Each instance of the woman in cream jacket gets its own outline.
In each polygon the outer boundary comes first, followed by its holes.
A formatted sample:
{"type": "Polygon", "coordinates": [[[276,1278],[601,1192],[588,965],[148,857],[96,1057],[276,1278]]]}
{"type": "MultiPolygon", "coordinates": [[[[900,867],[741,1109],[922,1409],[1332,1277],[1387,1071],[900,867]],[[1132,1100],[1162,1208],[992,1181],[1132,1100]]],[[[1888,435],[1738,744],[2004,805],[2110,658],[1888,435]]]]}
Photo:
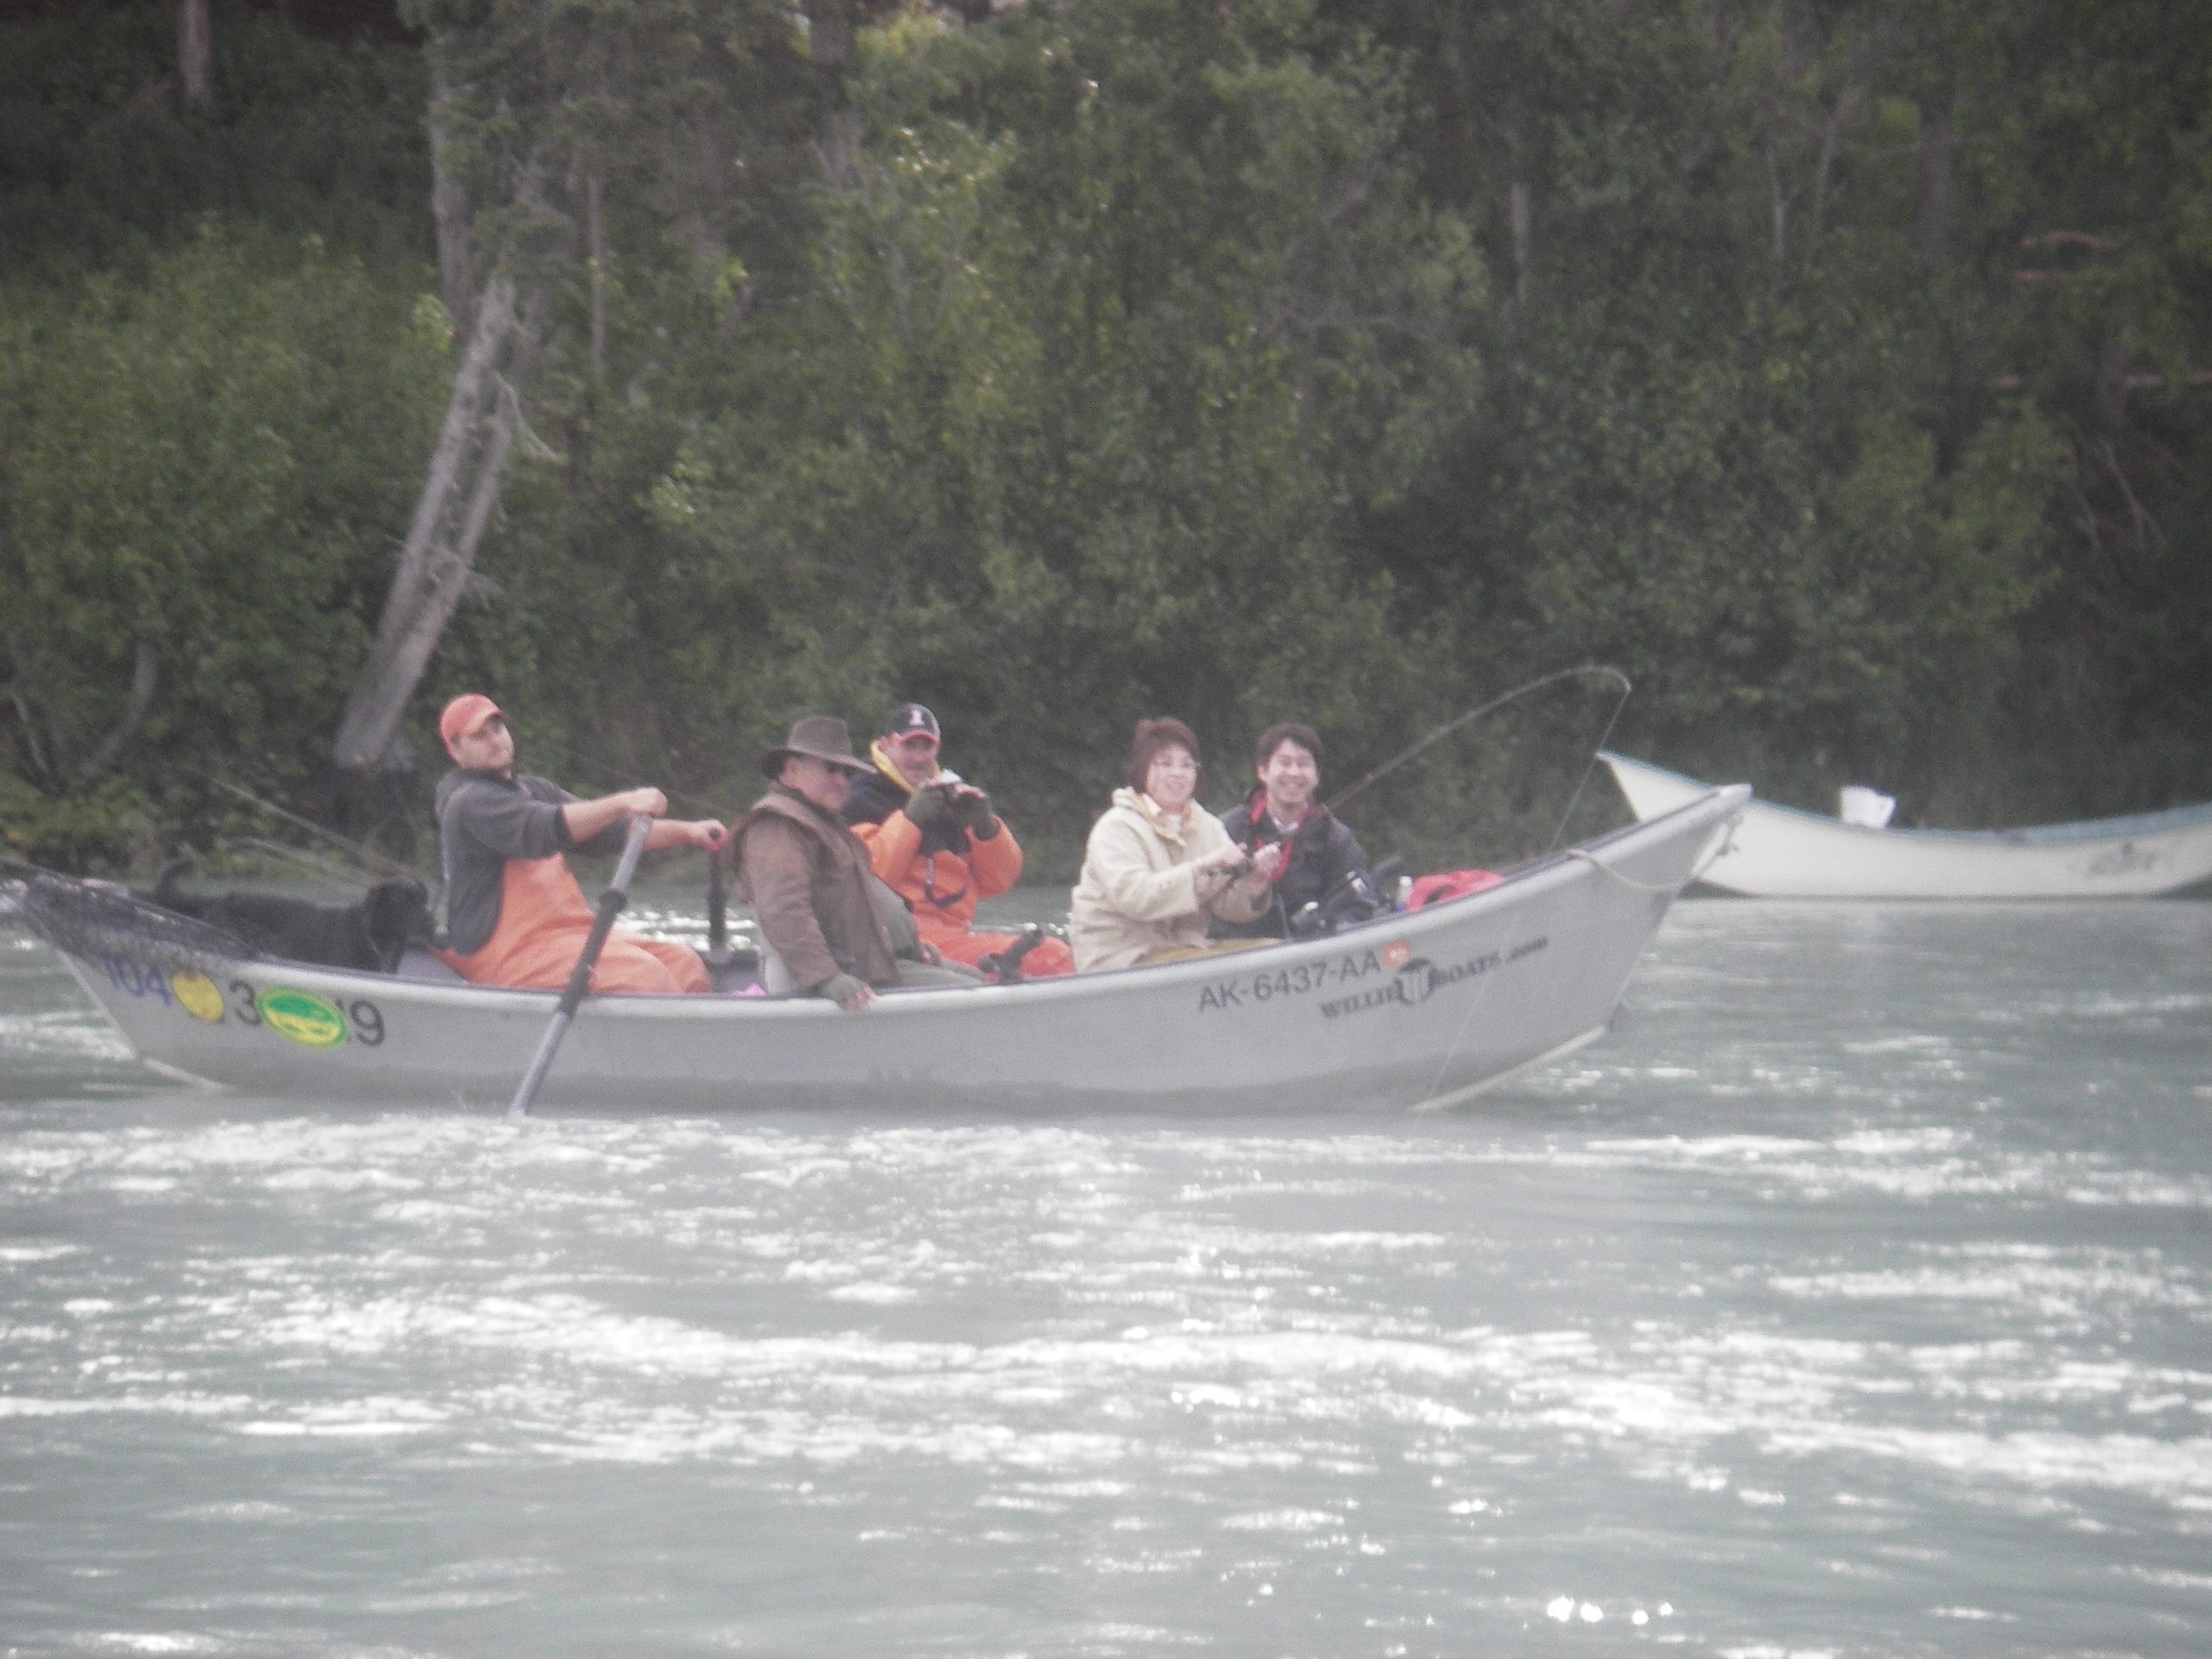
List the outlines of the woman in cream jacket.
{"type": "Polygon", "coordinates": [[[1249,859],[1214,817],[1194,801],[1199,773],[1196,739],[1179,720],[1144,721],[1136,727],[1125,783],[1090,835],[1084,864],[1071,900],[1068,932],[1078,973],[1126,968],[1172,953],[1180,956],[1206,950],[1208,925],[1214,920],[1251,922],[1265,912],[1281,846],[1270,845],[1249,859]]]}

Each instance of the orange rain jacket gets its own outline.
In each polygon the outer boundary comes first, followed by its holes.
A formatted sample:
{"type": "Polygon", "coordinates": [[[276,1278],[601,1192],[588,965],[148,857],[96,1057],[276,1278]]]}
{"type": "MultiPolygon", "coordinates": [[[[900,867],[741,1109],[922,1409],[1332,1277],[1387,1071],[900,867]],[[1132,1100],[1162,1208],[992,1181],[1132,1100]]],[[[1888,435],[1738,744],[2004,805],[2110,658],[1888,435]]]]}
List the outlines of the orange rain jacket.
{"type": "MultiPolygon", "coordinates": [[[[938,850],[923,854],[924,832],[901,810],[891,810],[880,823],[855,822],[849,827],[868,846],[874,872],[905,899],[914,914],[920,938],[950,959],[973,964],[1013,944],[1015,935],[971,931],[978,899],[1003,893],[1017,883],[1023,868],[1023,850],[1002,818],[996,835],[983,840],[963,830],[955,831],[967,851],[938,850]]],[[[1058,940],[1048,938],[1023,958],[1022,973],[1032,977],[1072,971],[1072,957],[1058,940]]],[[[878,743],[870,751],[880,776],[868,779],[879,795],[895,791],[898,799],[910,798],[913,791],[878,743]]]]}

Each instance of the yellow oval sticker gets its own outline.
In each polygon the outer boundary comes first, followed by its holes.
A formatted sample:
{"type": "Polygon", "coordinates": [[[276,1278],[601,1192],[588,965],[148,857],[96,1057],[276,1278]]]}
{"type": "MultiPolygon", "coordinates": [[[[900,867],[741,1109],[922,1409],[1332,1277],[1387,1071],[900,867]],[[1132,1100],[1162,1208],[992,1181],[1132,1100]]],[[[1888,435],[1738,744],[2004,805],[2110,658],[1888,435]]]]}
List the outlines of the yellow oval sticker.
{"type": "Polygon", "coordinates": [[[257,1003],[266,1025],[289,1041],[311,1048],[327,1048],[344,1043],[348,1034],[345,1017],[337,1006],[318,995],[290,988],[271,987],[260,991],[257,1003]]]}
{"type": "Polygon", "coordinates": [[[197,971],[181,971],[170,975],[169,986],[179,1004],[194,1017],[204,1022],[219,1023],[225,1016],[225,1006],[221,993],[210,979],[197,971]]]}

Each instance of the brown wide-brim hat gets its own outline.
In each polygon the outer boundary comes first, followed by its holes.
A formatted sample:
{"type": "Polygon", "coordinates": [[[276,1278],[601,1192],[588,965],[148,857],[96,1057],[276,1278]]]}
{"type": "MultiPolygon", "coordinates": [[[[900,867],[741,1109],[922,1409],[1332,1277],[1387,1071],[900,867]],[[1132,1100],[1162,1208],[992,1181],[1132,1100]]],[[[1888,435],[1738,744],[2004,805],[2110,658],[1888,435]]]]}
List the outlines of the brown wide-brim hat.
{"type": "Polygon", "coordinates": [[[874,763],[853,754],[846,721],[835,716],[817,715],[804,717],[791,725],[785,744],[766,752],[760,763],[762,774],[772,780],[779,777],[786,759],[793,755],[807,756],[855,772],[865,773],[875,770],[874,763]]]}

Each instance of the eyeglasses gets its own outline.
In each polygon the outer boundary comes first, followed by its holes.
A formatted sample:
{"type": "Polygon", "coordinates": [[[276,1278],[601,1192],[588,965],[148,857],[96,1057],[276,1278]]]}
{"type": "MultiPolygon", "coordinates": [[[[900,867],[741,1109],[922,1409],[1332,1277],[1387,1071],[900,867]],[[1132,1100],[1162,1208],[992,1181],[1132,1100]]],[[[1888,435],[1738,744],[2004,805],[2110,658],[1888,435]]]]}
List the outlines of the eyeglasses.
{"type": "Polygon", "coordinates": [[[925,733],[912,733],[887,740],[895,747],[918,750],[921,749],[936,750],[939,746],[939,740],[925,733]]]}

